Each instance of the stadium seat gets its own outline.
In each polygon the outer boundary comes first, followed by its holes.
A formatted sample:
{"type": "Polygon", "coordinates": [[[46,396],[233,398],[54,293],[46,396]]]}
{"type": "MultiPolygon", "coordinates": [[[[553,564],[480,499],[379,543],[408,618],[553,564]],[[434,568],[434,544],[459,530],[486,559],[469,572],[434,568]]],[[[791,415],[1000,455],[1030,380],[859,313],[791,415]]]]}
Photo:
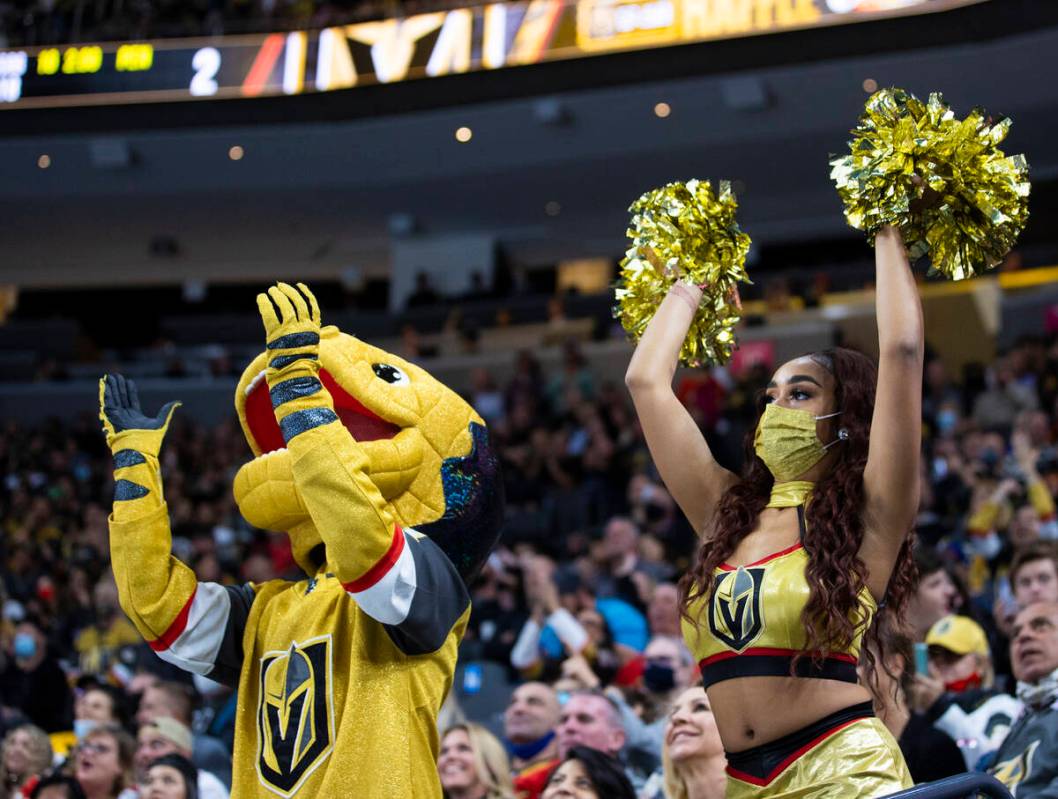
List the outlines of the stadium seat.
{"type": "Polygon", "coordinates": [[[1000,782],[990,775],[978,773],[968,773],[941,780],[920,784],[900,792],[888,795],[885,799],[965,799],[972,797],[984,796],[990,799],[1012,799],[1012,795],[1000,782]]]}

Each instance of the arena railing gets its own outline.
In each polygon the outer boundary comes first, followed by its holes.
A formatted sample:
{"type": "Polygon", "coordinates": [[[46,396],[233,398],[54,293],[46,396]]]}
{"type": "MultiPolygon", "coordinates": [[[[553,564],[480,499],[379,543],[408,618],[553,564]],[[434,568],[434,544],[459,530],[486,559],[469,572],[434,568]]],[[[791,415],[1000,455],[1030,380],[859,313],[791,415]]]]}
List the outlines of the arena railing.
{"type": "Polygon", "coordinates": [[[1003,784],[990,775],[979,773],[969,773],[936,781],[924,783],[894,794],[885,795],[884,799],[968,799],[985,795],[989,799],[1012,799],[1012,795],[1003,784]]]}

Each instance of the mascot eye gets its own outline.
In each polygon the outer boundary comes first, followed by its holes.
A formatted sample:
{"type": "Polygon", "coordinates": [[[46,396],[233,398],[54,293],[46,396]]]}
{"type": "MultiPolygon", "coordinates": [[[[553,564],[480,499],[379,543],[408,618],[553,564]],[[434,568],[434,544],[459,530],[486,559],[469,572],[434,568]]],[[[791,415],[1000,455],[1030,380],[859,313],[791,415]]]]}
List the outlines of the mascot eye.
{"type": "Polygon", "coordinates": [[[388,364],[380,363],[372,364],[372,369],[377,376],[384,381],[390,384],[397,385],[408,385],[410,382],[408,377],[399,369],[388,364]]]}

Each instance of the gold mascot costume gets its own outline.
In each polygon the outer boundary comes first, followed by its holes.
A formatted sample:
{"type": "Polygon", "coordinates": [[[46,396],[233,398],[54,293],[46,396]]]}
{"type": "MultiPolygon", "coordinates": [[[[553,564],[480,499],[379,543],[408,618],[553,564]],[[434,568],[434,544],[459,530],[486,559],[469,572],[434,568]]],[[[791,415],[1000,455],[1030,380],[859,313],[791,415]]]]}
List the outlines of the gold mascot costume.
{"type": "Polygon", "coordinates": [[[463,400],[420,368],[320,322],[319,306],[307,287],[279,284],[257,298],[266,333],[266,348],[243,373],[234,399],[242,427],[255,456],[235,477],[234,492],[242,514],[257,527],[285,531],[307,579],[227,586],[197,581],[191,569],[171,556],[171,535],[159,468],[158,454],[176,403],[168,403],[154,419],[143,415],[133,383],[113,374],[100,382],[101,419],[115,462],[115,499],[110,525],[112,563],[123,609],[163,660],[238,688],[232,795],[238,797],[439,797],[436,716],[451,685],[458,647],[471,609],[467,585],[498,538],[503,514],[502,485],[482,420],[463,400]]]}

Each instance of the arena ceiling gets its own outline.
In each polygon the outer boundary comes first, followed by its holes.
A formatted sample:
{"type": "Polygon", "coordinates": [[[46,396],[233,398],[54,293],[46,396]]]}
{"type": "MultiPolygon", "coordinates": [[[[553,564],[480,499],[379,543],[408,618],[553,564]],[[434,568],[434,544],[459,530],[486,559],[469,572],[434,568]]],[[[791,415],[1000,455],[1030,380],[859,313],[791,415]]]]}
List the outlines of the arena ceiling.
{"type": "MultiPolygon", "coordinates": [[[[628,206],[641,191],[672,179],[727,177],[738,182],[743,226],[761,243],[835,238],[847,233],[828,174],[827,153],[840,151],[865,98],[864,80],[905,87],[921,95],[940,89],[960,114],[976,103],[1015,120],[1007,151],[1027,153],[1037,187],[1058,181],[1058,29],[1049,27],[990,40],[851,58],[812,58],[798,64],[678,77],[564,91],[356,119],[213,124],[208,107],[196,126],[84,131],[50,129],[0,138],[0,283],[34,286],[181,282],[186,279],[263,280],[277,275],[332,276],[352,265],[369,274],[386,270],[392,237],[414,225],[415,235],[490,234],[519,262],[544,263],[567,257],[621,253],[628,206]],[[160,236],[178,242],[178,256],[151,256],[151,241],[160,236]],[[457,143],[453,132],[466,125],[474,132],[469,143],[457,143]],[[672,108],[667,119],[655,115],[659,101],[672,108]],[[244,149],[241,161],[229,159],[229,147],[244,149]],[[46,152],[52,165],[40,170],[37,159],[46,152]]],[[[1055,218],[1043,213],[1036,225],[1055,218]]]]}

